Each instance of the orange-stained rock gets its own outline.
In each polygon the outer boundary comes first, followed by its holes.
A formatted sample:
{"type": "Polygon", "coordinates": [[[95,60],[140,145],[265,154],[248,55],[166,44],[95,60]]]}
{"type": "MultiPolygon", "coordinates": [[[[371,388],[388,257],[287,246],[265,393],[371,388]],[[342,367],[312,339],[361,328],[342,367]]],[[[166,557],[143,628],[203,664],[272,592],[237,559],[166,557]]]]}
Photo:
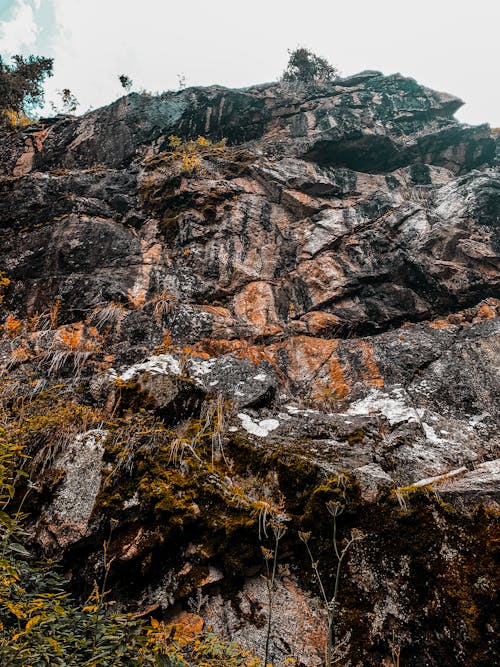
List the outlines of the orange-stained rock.
{"type": "Polygon", "coordinates": [[[307,286],[309,292],[309,296],[314,306],[319,307],[326,301],[343,293],[343,288],[347,281],[346,277],[343,270],[332,253],[326,252],[319,257],[306,261],[300,263],[296,270],[298,274],[307,286]]]}
{"type": "Polygon", "coordinates": [[[204,339],[191,346],[184,347],[184,353],[203,358],[216,358],[223,355],[231,353],[241,358],[246,358],[255,363],[261,363],[266,357],[265,348],[261,346],[253,345],[244,339],[233,340],[217,339],[204,339]]]}
{"type": "Polygon", "coordinates": [[[216,358],[225,354],[238,351],[246,344],[246,341],[240,340],[212,339],[204,339],[193,345],[184,348],[185,353],[195,356],[207,358],[212,357],[216,358]]]}
{"type": "Polygon", "coordinates": [[[230,311],[226,308],[219,306],[204,305],[200,306],[200,310],[207,312],[213,315],[215,317],[228,318],[232,317],[230,311]]]}
{"type": "Polygon", "coordinates": [[[209,313],[212,317],[212,328],[211,335],[215,338],[224,338],[231,337],[237,324],[229,309],[219,306],[202,305],[199,309],[203,312],[209,313]]]}
{"type": "Polygon", "coordinates": [[[429,327],[433,328],[434,329],[443,329],[448,328],[452,325],[451,324],[447,319],[440,319],[429,323],[429,327]]]}
{"type": "Polygon", "coordinates": [[[486,304],[482,304],[478,309],[477,315],[475,319],[479,321],[480,320],[486,320],[495,318],[497,315],[497,309],[492,305],[486,304]]]}
{"type": "Polygon", "coordinates": [[[287,371],[288,376],[291,381],[297,384],[305,383],[315,379],[328,359],[336,349],[339,341],[316,338],[305,336],[295,336],[285,341],[268,346],[267,351],[277,366],[279,353],[285,350],[288,358],[287,371]]]}
{"type": "Polygon", "coordinates": [[[185,346],[183,349],[183,354],[204,359],[208,359],[211,355],[205,351],[196,344],[192,346],[185,346]]]}
{"type": "Polygon", "coordinates": [[[288,340],[267,347],[266,351],[276,368],[281,368],[291,382],[297,387],[302,388],[304,398],[309,398],[321,403],[343,398],[348,395],[352,384],[348,376],[348,367],[342,363],[336,353],[339,341],[305,336],[295,336],[288,340]],[[283,369],[283,355],[287,357],[288,362],[285,369],[283,369]]]}
{"type": "Polygon", "coordinates": [[[40,153],[43,147],[43,143],[47,135],[47,131],[45,129],[34,133],[25,140],[25,150],[19,157],[13,169],[13,176],[17,177],[26,175],[31,172],[33,166],[36,153],[40,153]]]}
{"type": "Polygon", "coordinates": [[[349,366],[345,366],[340,362],[339,357],[335,354],[331,354],[325,364],[326,370],[326,375],[318,378],[311,383],[311,398],[318,403],[323,404],[329,404],[333,401],[343,399],[349,394],[352,387],[352,382],[348,379],[349,371],[349,366]]]}
{"type": "Polygon", "coordinates": [[[299,335],[268,345],[252,345],[243,340],[228,340],[205,339],[193,346],[185,348],[185,353],[202,358],[217,357],[229,353],[257,364],[265,362],[272,365],[283,382],[293,384],[305,399],[310,399],[317,403],[328,403],[348,397],[356,382],[368,387],[380,388],[384,386],[384,379],[375,360],[373,347],[366,341],[344,341],[340,339],[327,339],[303,335],[299,335]]]}
{"type": "Polygon", "coordinates": [[[282,193],[282,202],[299,217],[305,217],[310,215],[317,211],[321,206],[321,201],[297,190],[284,189],[282,193]]]}
{"type": "Polygon", "coordinates": [[[384,380],[380,373],[380,371],[373,357],[373,347],[369,345],[366,341],[359,341],[359,345],[362,355],[362,375],[363,379],[368,385],[380,388],[384,386],[384,380]]]}
{"type": "Polygon", "coordinates": [[[274,295],[272,287],[268,282],[252,282],[247,285],[238,293],[234,299],[234,312],[243,322],[255,328],[256,332],[260,335],[273,335],[281,332],[282,330],[278,325],[278,317],[276,312],[274,295]]]}
{"type": "Polygon", "coordinates": [[[342,323],[340,318],[332,314],[320,311],[310,311],[301,317],[300,320],[305,323],[308,333],[314,336],[327,331],[332,331],[342,323]]]}

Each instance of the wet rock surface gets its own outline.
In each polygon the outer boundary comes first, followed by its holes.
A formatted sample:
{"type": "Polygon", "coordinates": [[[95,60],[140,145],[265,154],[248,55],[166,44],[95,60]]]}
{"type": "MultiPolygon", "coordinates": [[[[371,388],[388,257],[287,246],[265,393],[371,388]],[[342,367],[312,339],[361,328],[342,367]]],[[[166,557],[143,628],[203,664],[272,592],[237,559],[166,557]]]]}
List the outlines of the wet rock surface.
{"type": "Polygon", "coordinates": [[[58,117],[0,136],[1,340],[2,383],[6,413],[24,408],[20,440],[31,457],[33,538],[40,548],[63,559],[74,589],[83,595],[102,571],[102,545],[112,520],[110,584],[121,604],[135,611],[150,607],[168,618],[188,612],[248,647],[262,652],[269,606],[262,547],[273,552],[277,526],[287,526],[279,547],[271,657],[277,667],[290,656],[306,667],[320,666],[326,642],[322,593],[299,532],[307,533],[329,596],[334,591],[336,566],[327,501],[340,503],[339,544],[346,545],[353,530],[363,533],[350,550],[340,576],[336,637],[345,665],[387,665],[397,649],[406,665],[490,665],[495,661],[496,596],[494,537],[499,505],[499,250],[500,177],[496,163],[497,142],[487,126],[467,127],[452,117],[462,101],[398,75],[367,72],[315,88],[267,84],[240,90],[213,87],[152,96],[133,94],[79,118],[58,117]],[[184,162],[182,145],[199,137],[192,164],[184,162]],[[169,136],[179,136],[177,153],[169,136]]]}

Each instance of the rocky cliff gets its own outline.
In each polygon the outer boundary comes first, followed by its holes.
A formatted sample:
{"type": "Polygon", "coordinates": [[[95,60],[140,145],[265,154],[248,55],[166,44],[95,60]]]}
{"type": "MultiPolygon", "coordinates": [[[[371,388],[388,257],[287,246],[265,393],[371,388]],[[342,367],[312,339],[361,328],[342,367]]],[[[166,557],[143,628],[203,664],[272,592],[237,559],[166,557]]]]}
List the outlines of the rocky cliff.
{"type": "Polygon", "coordinates": [[[500,338],[498,333],[500,177],[496,164],[497,146],[488,126],[468,127],[452,117],[463,102],[401,76],[368,71],[324,86],[304,87],[269,84],[240,90],[196,88],[155,96],[133,94],[79,118],[59,116],[0,137],[0,220],[3,308],[1,352],[4,423],[17,413],[17,437],[31,459],[25,464],[35,486],[28,499],[34,545],[62,560],[74,591],[83,595],[102,574],[104,539],[113,558],[109,579],[115,599],[132,611],[172,619],[190,614],[246,647],[263,652],[269,607],[264,561],[279,542],[271,631],[272,664],[322,665],[326,643],[325,612],[318,575],[330,600],[336,584],[335,649],[343,665],[406,665],[490,665],[494,664],[498,580],[494,547],[499,504],[498,369],[500,338]],[[354,537],[336,581],[336,546],[341,549],[354,537]],[[337,546],[332,542],[331,521],[336,520],[337,546]],[[318,564],[314,574],[304,541],[318,564]]]}

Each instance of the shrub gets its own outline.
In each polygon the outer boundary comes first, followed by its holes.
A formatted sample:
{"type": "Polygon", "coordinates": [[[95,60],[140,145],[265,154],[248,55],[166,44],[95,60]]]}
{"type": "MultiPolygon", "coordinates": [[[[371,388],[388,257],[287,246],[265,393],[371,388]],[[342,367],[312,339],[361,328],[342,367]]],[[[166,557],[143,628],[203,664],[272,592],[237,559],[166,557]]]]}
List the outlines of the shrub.
{"type": "Polygon", "coordinates": [[[315,54],[311,51],[303,47],[299,47],[293,50],[289,50],[290,56],[287,66],[282,76],[282,81],[289,83],[301,83],[312,84],[329,82],[335,80],[338,76],[338,70],[325,59],[315,54]]]}
{"type": "Polygon", "coordinates": [[[8,126],[13,127],[25,127],[30,124],[30,120],[28,116],[23,112],[18,112],[8,109],[3,112],[3,120],[8,126]]]}
{"type": "Polygon", "coordinates": [[[196,171],[201,164],[203,158],[218,156],[224,156],[226,149],[226,140],[222,140],[218,142],[212,142],[207,138],[200,136],[195,140],[183,141],[177,136],[171,135],[169,138],[170,151],[168,152],[172,160],[180,162],[181,169],[185,173],[190,174],[196,171]]]}
{"type": "Polygon", "coordinates": [[[132,79],[126,75],[122,74],[118,76],[121,85],[125,90],[128,93],[132,87],[133,83],[132,79]]]}
{"type": "Polygon", "coordinates": [[[144,162],[145,172],[140,184],[140,191],[143,202],[150,207],[159,205],[163,206],[168,200],[165,196],[165,186],[175,175],[182,175],[188,177],[197,175],[201,177],[205,172],[203,161],[225,160],[229,152],[225,139],[215,142],[201,136],[194,140],[185,141],[178,136],[170,135],[168,139],[168,149],[147,157],[144,162]]]}

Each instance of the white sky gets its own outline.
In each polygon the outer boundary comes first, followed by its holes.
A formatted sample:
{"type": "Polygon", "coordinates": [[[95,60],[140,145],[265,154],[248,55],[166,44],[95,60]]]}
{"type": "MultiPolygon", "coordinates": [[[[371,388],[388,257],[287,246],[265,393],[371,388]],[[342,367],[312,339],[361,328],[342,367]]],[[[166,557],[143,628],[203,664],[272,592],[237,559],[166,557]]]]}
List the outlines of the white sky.
{"type": "Polygon", "coordinates": [[[231,87],[240,87],[277,79],[285,67],[288,57],[287,49],[304,46],[325,57],[347,75],[366,69],[376,69],[388,74],[398,71],[430,87],[457,95],[467,103],[456,116],[467,123],[487,122],[500,128],[500,0],[255,0],[248,2],[233,0],[23,0],[0,0],[0,54],[33,53],[55,58],[55,76],[46,83],[47,99],[53,98],[57,89],[69,87],[81,102],[80,111],[106,104],[122,93],[117,76],[123,72],[134,80],[134,90],[160,91],[178,88],[177,75],[183,73],[188,86],[217,83],[231,87]]]}

